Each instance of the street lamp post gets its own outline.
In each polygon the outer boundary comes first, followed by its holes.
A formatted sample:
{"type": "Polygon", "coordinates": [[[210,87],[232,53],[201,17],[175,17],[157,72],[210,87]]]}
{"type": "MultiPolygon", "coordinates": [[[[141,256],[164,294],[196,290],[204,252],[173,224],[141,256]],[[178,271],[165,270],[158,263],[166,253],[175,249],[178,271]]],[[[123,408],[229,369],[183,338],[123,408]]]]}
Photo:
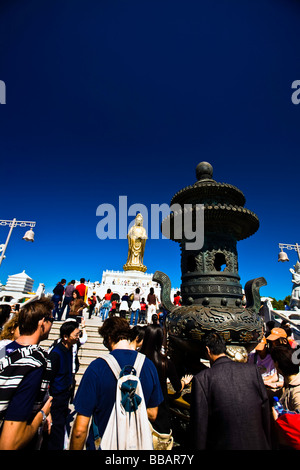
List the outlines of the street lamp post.
{"type": "Polygon", "coordinates": [[[33,242],[34,240],[34,233],[32,229],[36,224],[36,222],[28,221],[17,221],[15,217],[13,220],[0,220],[0,226],[9,226],[10,228],[7,238],[2,250],[0,260],[0,266],[2,262],[3,261],[6,249],[12,233],[12,231],[16,226],[25,227],[30,227],[30,230],[27,231],[24,236],[23,238],[24,240],[33,242]]]}
{"type": "Polygon", "coordinates": [[[281,262],[289,261],[289,259],[287,255],[283,250],[283,249],[292,250],[296,250],[298,255],[298,259],[300,263],[300,246],[297,242],[295,245],[291,244],[287,244],[279,243],[279,247],[281,250],[281,251],[278,256],[278,261],[283,261],[281,262]]]}

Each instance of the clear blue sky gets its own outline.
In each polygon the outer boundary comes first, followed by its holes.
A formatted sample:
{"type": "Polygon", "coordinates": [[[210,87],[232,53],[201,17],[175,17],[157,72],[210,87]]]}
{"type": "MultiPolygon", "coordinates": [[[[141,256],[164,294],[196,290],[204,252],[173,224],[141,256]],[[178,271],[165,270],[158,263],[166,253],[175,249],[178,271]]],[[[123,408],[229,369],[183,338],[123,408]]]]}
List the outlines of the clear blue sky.
{"type": "MultiPolygon", "coordinates": [[[[258,215],[261,226],[255,235],[238,243],[239,269],[242,286],[250,279],[264,275],[269,286],[261,288],[261,294],[281,299],[291,293],[291,277],[289,270],[297,260],[296,252],[289,252],[290,264],[277,263],[278,243],[300,243],[298,202],[299,198],[299,153],[300,107],[291,103],[292,82],[300,78],[300,56],[299,39],[300,3],[292,0],[258,0],[167,1],[53,0],[2,0],[0,8],[0,79],[6,83],[7,104],[0,107],[1,176],[1,218],[37,221],[34,244],[23,242],[23,228],[14,229],[0,272],[0,281],[5,283],[9,275],[25,270],[37,283],[44,282],[49,292],[61,278],[101,280],[103,269],[121,270],[127,258],[127,240],[99,240],[96,235],[97,207],[104,203],[117,205],[120,195],[128,196],[128,204],[141,203],[146,205],[168,203],[178,190],[195,182],[195,167],[202,160],[213,164],[215,180],[235,185],[245,193],[247,207],[258,215]]],[[[150,273],[160,270],[168,274],[174,287],[180,286],[180,252],[177,243],[161,239],[147,241],[144,261],[150,273]]],[[[4,243],[9,229],[0,226],[0,242],[4,243]]]]}

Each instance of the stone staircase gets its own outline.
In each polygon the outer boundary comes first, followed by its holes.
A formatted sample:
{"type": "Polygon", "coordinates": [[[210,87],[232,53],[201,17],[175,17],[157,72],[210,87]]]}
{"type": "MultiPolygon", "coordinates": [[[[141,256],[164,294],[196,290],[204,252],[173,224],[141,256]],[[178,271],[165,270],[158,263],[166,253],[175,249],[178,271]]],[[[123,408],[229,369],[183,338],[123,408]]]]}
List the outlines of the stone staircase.
{"type": "MultiPolygon", "coordinates": [[[[88,337],[86,343],[80,347],[78,355],[80,366],[78,371],[76,375],[76,386],[77,388],[83,375],[86,369],[91,362],[102,355],[108,354],[108,350],[104,347],[102,339],[98,333],[98,329],[101,323],[98,317],[93,316],[92,319],[85,319],[86,328],[87,336],[88,337]]],[[[49,335],[48,339],[41,342],[40,345],[47,350],[58,337],[59,339],[59,333],[60,327],[63,321],[54,321],[49,335]]]]}

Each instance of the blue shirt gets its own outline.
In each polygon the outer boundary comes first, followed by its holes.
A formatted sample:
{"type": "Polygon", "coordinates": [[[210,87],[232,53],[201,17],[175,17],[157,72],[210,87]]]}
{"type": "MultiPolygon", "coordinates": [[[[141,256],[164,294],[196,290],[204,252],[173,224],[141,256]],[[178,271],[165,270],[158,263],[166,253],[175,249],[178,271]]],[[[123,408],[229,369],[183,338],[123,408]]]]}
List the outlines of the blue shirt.
{"type": "Polygon", "coordinates": [[[73,355],[72,350],[65,347],[62,342],[58,342],[54,347],[49,354],[49,359],[51,360],[52,372],[52,377],[50,383],[50,395],[54,396],[63,392],[67,391],[71,386],[73,382],[73,374],[72,370],[73,364],[73,355]]]}
{"type": "MultiPolygon", "coordinates": [[[[91,363],[82,377],[74,402],[76,412],[84,416],[89,417],[93,416],[99,431],[100,436],[102,436],[108,422],[115,401],[116,393],[116,378],[107,363],[103,359],[99,358],[91,363]]],[[[163,400],[163,396],[156,368],[152,362],[146,357],[141,371],[140,378],[143,391],[145,402],[147,408],[157,407],[163,400]]],[[[117,349],[111,352],[120,365],[121,369],[127,365],[133,365],[138,351],[123,349],[117,349]]]]}

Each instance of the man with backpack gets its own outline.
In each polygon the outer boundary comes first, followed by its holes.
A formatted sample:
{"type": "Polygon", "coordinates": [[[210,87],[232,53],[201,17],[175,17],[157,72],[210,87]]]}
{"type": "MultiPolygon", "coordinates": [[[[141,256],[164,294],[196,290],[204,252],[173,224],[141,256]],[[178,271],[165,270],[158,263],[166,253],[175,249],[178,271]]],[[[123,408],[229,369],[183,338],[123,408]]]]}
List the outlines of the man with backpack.
{"type": "Polygon", "coordinates": [[[128,446],[129,435],[132,437],[130,448],[140,449],[143,444],[145,450],[151,449],[152,443],[149,421],[155,420],[159,404],[163,401],[163,397],[156,368],[150,360],[130,346],[130,335],[131,331],[127,321],[119,317],[109,317],[98,330],[103,339],[103,343],[110,351],[110,355],[95,360],[89,365],[82,379],[74,401],[75,410],[77,414],[72,431],[70,446],[70,450],[82,450],[86,443],[86,449],[90,450],[95,449],[94,442],[97,437],[101,437],[100,448],[120,450],[125,450],[128,446]],[[151,442],[148,447],[143,438],[150,436],[151,442]],[[110,361],[114,363],[117,369],[116,376],[112,369],[113,365],[109,365],[110,361]],[[119,385],[121,381],[125,381],[126,393],[119,385]],[[141,359],[140,374],[137,366],[136,359],[141,359]],[[110,428],[112,421],[117,422],[117,428],[110,428]],[[118,432],[128,425],[126,432],[118,432]],[[121,393],[122,406],[117,394],[121,393]],[[88,437],[88,432],[91,417],[92,423],[88,437]],[[126,422],[119,421],[121,414],[126,422]],[[137,427],[140,431],[139,435],[135,435],[137,427]],[[130,426],[130,423],[134,425],[134,432],[130,426]],[[109,440],[104,438],[108,434],[110,435],[109,440]],[[133,385],[137,384],[136,391],[133,385]],[[119,378],[123,372],[123,378],[119,378]],[[109,428],[107,434],[105,428],[109,428]],[[107,443],[103,448],[103,442],[107,443]],[[136,370],[132,371],[134,365],[136,370]],[[120,369],[122,373],[118,375],[120,369]]]}

